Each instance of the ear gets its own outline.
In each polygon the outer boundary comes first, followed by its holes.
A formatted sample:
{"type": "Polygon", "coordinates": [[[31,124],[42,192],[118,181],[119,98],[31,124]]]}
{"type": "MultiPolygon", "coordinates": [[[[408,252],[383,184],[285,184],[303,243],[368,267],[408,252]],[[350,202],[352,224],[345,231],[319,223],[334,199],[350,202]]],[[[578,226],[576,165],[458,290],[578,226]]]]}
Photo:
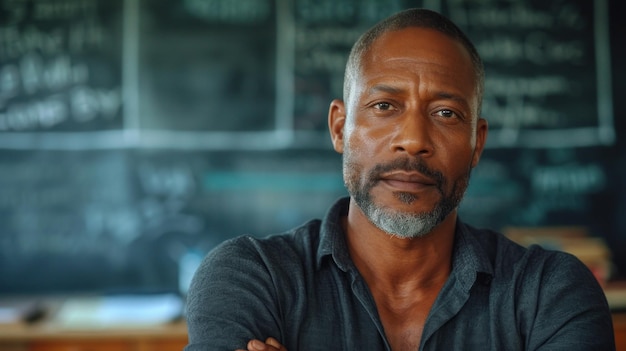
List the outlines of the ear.
{"type": "Polygon", "coordinates": [[[328,122],[329,130],[334,149],[339,153],[343,153],[344,137],[344,129],[346,118],[345,105],[343,101],[338,99],[334,99],[331,103],[329,109],[328,118],[328,122]]]}
{"type": "Polygon", "coordinates": [[[488,131],[488,122],[483,118],[479,118],[477,122],[476,133],[476,142],[474,150],[471,167],[473,168],[477,166],[479,162],[482,153],[484,149],[487,137],[488,131]]]}

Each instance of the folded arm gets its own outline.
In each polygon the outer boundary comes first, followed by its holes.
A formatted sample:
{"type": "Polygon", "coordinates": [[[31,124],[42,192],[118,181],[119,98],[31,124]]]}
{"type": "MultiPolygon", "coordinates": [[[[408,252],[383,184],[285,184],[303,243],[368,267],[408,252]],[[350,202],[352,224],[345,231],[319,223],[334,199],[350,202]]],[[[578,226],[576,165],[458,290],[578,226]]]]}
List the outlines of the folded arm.
{"type": "MultiPolygon", "coordinates": [[[[214,250],[206,257],[196,273],[191,285],[187,301],[187,318],[189,341],[186,351],[226,350],[230,351],[252,346],[248,343],[254,339],[271,337],[281,338],[281,320],[279,303],[275,293],[276,289],[267,268],[259,254],[246,238],[240,238],[225,243],[214,250]]],[[[275,347],[270,342],[267,347],[275,347]]],[[[281,350],[279,346],[276,350],[281,350]]]]}

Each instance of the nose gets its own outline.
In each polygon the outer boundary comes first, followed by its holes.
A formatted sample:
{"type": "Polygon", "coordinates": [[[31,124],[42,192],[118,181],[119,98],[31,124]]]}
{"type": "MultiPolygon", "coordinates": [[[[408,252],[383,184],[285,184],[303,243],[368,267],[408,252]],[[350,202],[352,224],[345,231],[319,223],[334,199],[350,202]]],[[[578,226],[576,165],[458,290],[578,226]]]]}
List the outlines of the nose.
{"type": "Polygon", "coordinates": [[[422,113],[415,113],[406,113],[398,120],[394,130],[395,132],[390,145],[393,152],[404,152],[412,156],[430,157],[434,151],[431,120],[422,113]]]}

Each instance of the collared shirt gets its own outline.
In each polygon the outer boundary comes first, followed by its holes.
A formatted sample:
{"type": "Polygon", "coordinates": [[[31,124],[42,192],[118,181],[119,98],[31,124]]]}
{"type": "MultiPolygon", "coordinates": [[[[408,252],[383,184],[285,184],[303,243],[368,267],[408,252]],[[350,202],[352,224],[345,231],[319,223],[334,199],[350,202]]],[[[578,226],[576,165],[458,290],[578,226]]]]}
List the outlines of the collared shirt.
{"type": "MultiPolygon", "coordinates": [[[[347,214],[348,202],[346,197],[335,203],[322,221],[314,220],[288,232],[261,239],[245,236],[226,241],[209,253],[196,273],[190,289],[187,304],[187,318],[190,342],[185,351],[244,349],[248,340],[275,337],[290,351],[317,350],[391,350],[373,298],[367,285],[350,258],[340,219],[347,214]]],[[[456,230],[451,273],[432,307],[424,327],[419,350],[615,350],[610,312],[602,290],[591,272],[574,256],[561,252],[545,250],[536,246],[527,249],[512,242],[497,232],[475,229],[458,220],[456,230]]]]}

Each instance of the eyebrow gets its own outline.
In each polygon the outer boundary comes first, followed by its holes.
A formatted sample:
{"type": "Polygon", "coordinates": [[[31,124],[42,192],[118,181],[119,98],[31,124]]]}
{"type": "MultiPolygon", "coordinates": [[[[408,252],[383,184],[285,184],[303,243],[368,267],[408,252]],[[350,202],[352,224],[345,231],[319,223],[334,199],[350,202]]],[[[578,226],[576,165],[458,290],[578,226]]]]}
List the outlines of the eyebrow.
{"type": "Polygon", "coordinates": [[[399,88],[384,84],[377,84],[368,89],[368,93],[371,94],[379,92],[383,92],[392,94],[396,94],[401,93],[405,91],[404,89],[399,88]]]}
{"type": "MultiPolygon", "coordinates": [[[[405,89],[392,86],[384,84],[377,84],[368,89],[368,93],[371,94],[379,92],[383,92],[393,94],[405,93],[405,89]]],[[[459,103],[463,104],[467,106],[468,104],[467,100],[461,96],[457,94],[452,93],[445,91],[440,91],[435,94],[438,98],[455,101],[459,103]]]]}
{"type": "Polygon", "coordinates": [[[443,91],[442,92],[438,92],[436,95],[440,98],[444,99],[451,100],[467,105],[467,103],[466,99],[465,99],[459,95],[443,91]]]}

